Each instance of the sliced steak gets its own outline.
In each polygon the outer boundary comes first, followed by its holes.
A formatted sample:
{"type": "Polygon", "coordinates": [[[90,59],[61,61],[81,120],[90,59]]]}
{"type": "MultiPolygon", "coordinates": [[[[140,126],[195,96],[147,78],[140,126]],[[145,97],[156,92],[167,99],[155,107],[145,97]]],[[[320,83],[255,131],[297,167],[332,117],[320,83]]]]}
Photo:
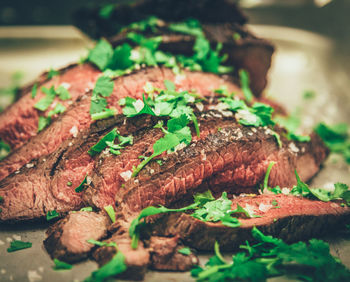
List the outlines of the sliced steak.
{"type": "Polygon", "coordinates": [[[198,187],[217,184],[221,186],[228,185],[232,190],[244,187],[258,189],[258,185],[262,182],[268,166],[271,161],[277,162],[270,174],[270,186],[291,187],[296,183],[294,172],[296,168],[303,167],[306,171],[300,170],[301,177],[305,182],[317,172],[322,161],[326,158],[328,151],[318,137],[313,134],[311,143],[296,143],[285,140],[280,150],[275,139],[268,129],[244,127],[235,122],[229,126],[196,142],[173,154],[167,156],[162,159],[163,164],[161,166],[156,162],[152,162],[141,171],[137,178],[131,179],[126,183],[124,188],[119,190],[115,199],[122,212],[126,218],[134,217],[140,210],[148,206],[161,205],[168,206],[187,195],[191,195],[198,187]]]}
{"type": "MultiPolygon", "coordinates": [[[[92,122],[89,112],[91,91],[82,97],[55,121],[26,144],[14,151],[4,160],[0,164],[0,180],[33,160],[56,151],[63,141],[75,136],[80,131],[88,128],[92,122]]],[[[118,101],[122,98],[127,97],[142,98],[143,88],[146,82],[151,82],[155,87],[164,88],[164,79],[174,81],[178,89],[196,91],[204,96],[214,96],[213,90],[218,88],[222,85],[227,85],[229,91],[240,93],[239,88],[228,79],[225,79],[213,74],[205,73],[184,71],[184,75],[179,78],[170,69],[164,68],[146,68],[126,76],[115,78],[115,84],[114,91],[108,99],[109,106],[121,110],[118,101]]],[[[16,130],[22,126],[26,127],[29,122],[31,123],[30,127],[37,128],[37,121],[38,115],[35,120],[30,120],[22,119],[18,120],[16,126],[8,125],[6,130],[16,130]]],[[[38,113],[31,105],[31,111],[38,113]]],[[[1,125],[0,127],[0,139],[1,137],[1,125]]],[[[21,99],[30,98],[26,96],[21,99]]],[[[14,107],[19,111],[22,109],[14,107]]],[[[13,118],[20,115],[16,114],[13,118]]]]}
{"type": "Polygon", "coordinates": [[[97,143],[99,139],[116,126],[122,135],[126,135],[131,134],[143,127],[148,126],[153,124],[152,119],[146,116],[136,119],[127,119],[120,114],[119,116],[92,124],[90,128],[79,133],[78,137],[65,140],[58,150],[48,156],[39,158],[28,165],[21,168],[18,172],[12,174],[0,182],[0,195],[4,198],[0,204],[2,211],[0,214],[0,221],[17,221],[34,219],[44,217],[48,211],[55,210],[61,214],[70,211],[79,209],[83,206],[82,193],[76,193],[75,189],[82,182],[86,175],[91,175],[94,165],[94,159],[87,152],[91,147],[97,143]]]}
{"type": "Polygon", "coordinates": [[[266,195],[239,197],[232,200],[232,208],[235,209],[238,204],[244,208],[248,208],[261,217],[248,219],[240,218],[241,226],[237,228],[232,228],[224,226],[219,223],[203,222],[183,213],[169,214],[156,221],[154,225],[154,233],[164,236],[179,236],[185,243],[198,250],[213,250],[215,241],[218,241],[222,249],[227,251],[236,249],[247,240],[252,241],[251,229],[255,226],[265,234],[280,238],[288,242],[292,242],[309,239],[336,230],[350,220],[350,208],[340,206],[340,203],[310,200],[305,198],[280,194],[281,195],[266,195]],[[273,201],[277,202],[279,206],[274,206],[273,201]]]}
{"type": "Polygon", "coordinates": [[[173,271],[188,271],[194,267],[192,266],[198,265],[199,261],[197,256],[192,252],[188,255],[182,254],[178,252],[184,247],[182,244],[179,244],[179,236],[171,237],[167,237],[151,236],[149,243],[149,248],[151,256],[151,263],[149,267],[154,270],[173,271]]]}
{"type": "Polygon", "coordinates": [[[94,246],[86,241],[90,239],[99,240],[107,236],[107,228],[110,223],[110,218],[103,213],[99,213],[83,211],[78,212],[73,212],[50,227],[46,233],[47,237],[44,242],[44,246],[52,258],[56,258],[63,261],[71,263],[79,261],[86,258],[89,253],[94,246]]]}
{"type": "MultiPolygon", "coordinates": [[[[256,96],[261,96],[264,89],[267,83],[267,73],[271,65],[271,60],[274,49],[273,45],[266,40],[258,38],[244,27],[234,24],[227,23],[223,24],[203,24],[203,31],[206,37],[210,42],[213,49],[217,46],[218,42],[222,43],[223,47],[221,53],[229,55],[224,64],[228,66],[234,66],[235,70],[233,75],[238,78],[238,69],[244,69],[248,71],[250,78],[250,88],[256,96]],[[234,35],[240,37],[234,40],[234,35]]],[[[162,23],[157,32],[145,32],[145,36],[162,36],[162,41],[159,47],[161,50],[175,54],[180,54],[189,56],[193,55],[193,48],[196,40],[196,36],[175,32],[168,29],[169,23],[162,23]]],[[[125,42],[134,45],[133,41],[126,39],[126,35],[130,32],[130,29],[125,29],[120,33],[107,39],[115,46],[123,44],[125,42]]]]}
{"type": "Polygon", "coordinates": [[[103,18],[99,16],[100,9],[83,8],[77,11],[75,17],[75,25],[94,38],[108,37],[115,34],[117,28],[120,28],[143,19],[151,15],[154,15],[162,19],[169,21],[182,21],[191,18],[195,18],[205,23],[232,22],[243,25],[247,20],[234,2],[225,0],[218,0],[214,2],[210,0],[190,0],[180,0],[175,2],[170,0],[139,0],[132,3],[117,4],[115,10],[108,19],[103,18]]]}
{"type": "MultiPolygon", "coordinates": [[[[125,256],[125,263],[127,266],[127,270],[117,277],[132,280],[142,280],[147,270],[147,268],[150,262],[150,255],[148,250],[144,247],[142,241],[136,250],[131,248],[131,240],[128,236],[115,234],[109,239],[105,242],[115,242],[119,251],[125,256]]],[[[97,261],[100,267],[108,263],[117,252],[116,248],[112,247],[99,247],[93,254],[94,259],[97,261]]]]}
{"type": "Polygon", "coordinates": [[[94,87],[96,79],[101,73],[95,68],[89,64],[82,64],[69,67],[62,71],[60,75],[55,76],[51,79],[44,82],[39,79],[39,85],[35,98],[31,98],[31,89],[27,89],[26,93],[15,103],[5,110],[0,116],[0,138],[7,143],[14,149],[19,147],[25,143],[29,139],[37,134],[39,116],[43,115],[53,109],[51,107],[44,113],[34,108],[34,105],[46,95],[41,90],[41,86],[48,88],[52,86],[57,87],[62,84],[65,84],[71,96],[71,100],[62,101],[56,98],[53,104],[58,101],[66,107],[71,103],[83,95],[94,87]]]}

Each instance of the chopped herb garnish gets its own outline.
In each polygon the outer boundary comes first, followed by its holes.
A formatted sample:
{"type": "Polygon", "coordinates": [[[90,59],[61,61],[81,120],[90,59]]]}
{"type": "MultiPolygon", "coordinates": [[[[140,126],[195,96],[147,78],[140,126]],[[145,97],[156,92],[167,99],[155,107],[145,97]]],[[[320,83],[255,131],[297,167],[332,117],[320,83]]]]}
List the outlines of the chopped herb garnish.
{"type": "Polygon", "coordinates": [[[108,205],[110,206],[105,206],[104,209],[106,211],[110,218],[113,223],[116,221],[116,216],[115,211],[113,207],[114,206],[108,205]]]}
{"type": "Polygon", "coordinates": [[[38,128],[37,132],[40,132],[41,131],[51,123],[51,118],[47,117],[48,118],[41,116],[39,116],[38,123],[38,128]]]}
{"type": "Polygon", "coordinates": [[[178,249],[178,253],[185,255],[187,255],[187,256],[191,254],[192,253],[190,249],[191,248],[186,247],[182,247],[184,248],[178,249]]]}
{"type": "Polygon", "coordinates": [[[276,207],[277,205],[278,207],[278,203],[274,198],[271,202],[272,205],[276,207]]]}
{"type": "Polygon", "coordinates": [[[60,217],[60,214],[55,210],[51,210],[53,211],[48,211],[46,215],[47,222],[48,221],[49,221],[55,218],[60,217]]]}
{"type": "Polygon", "coordinates": [[[258,217],[253,215],[237,204],[237,210],[231,210],[232,201],[228,200],[226,192],[223,192],[221,198],[215,199],[209,190],[203,193],[198,193],[194,195],[194,203],[185,207],[177,209],[170,209],[163,206],[157,207],[150,206],[142,210],[136,219],[133,220],[129,229],[129,234],[132,239],[132,247],[136,250],[141,230],[147,223],[144,219],[149,216],[166,213],[175,212],[183,212],[191,210],[194,210],[191,216],[202,221],[207,222],[209,221],[214,222],[220,221],[223,225],[231,227],[238,227],[240,224],[237,218],[230,216],[233,214],[243,214],[248,217],[258,217]]]}
{"type": "Polygon", "coordinates": [[[293,195],[299,195],[304,197],[317,199],[322,201],[327,202],[334,200],[341,199],[345,201],[348,206],[350,205],[350,192],[348,189],[348,185],[342,183],[338,183],[334,184],[334,188],[335,188],[333,192],[318,188],[309,188],[309,187],[306,183],[302,182],[297,172],[295,170],[295,173],[297,181],[297,185],[293,187],[293,188],[290,193],[293,195]]]}
{"type": "Polygon", "coordinates": [[[315,92],[311,90],[308,90],[303,93],[303,98],[304,100],[308,100],[312,99],[316,97],[316,93],[315,92]]]}
{"type": "Polygon", "coordinates": [[[0,196],[0,202],[1,204],[4,200],[3,196],[0,196]]]}
{"type": "Polygon", "coordinates": [[[96,144],[89,149],[88,154],[92,156],[93,156],[101,152],[108,146],[106,142],[114,142],[115,138],[117,137],[118,133],[116,128],[114,128],[108,133],[96,144]]]}
{"type": "Polygon", "coordinates": [[[104,246],[109,247],[115,247],[117,246],[115,242],[103,242],[92,239],[90,239],[86,241],[88,242],[88,243],[102,247],[104,246]]]}
{"type": "Polygon", "coordinates": [[[344,160],[350,165],[350,137],[349,132],[348,125],[344,123],[337,124],[332,126],[326,125],[325,123],[321,123],[316,126],[315,131],[322,139],[326,145],[331,151],[333,153],[339,154],[343,156],[344,160]]]}
{"type": "Polygon", "coordinates": [[[71,96],[69,92],[65,86],[61,85],[56,89],[56,94],[58,95],[61,100],[67,100],[71,99],[71,96]]]}
{"type": "Polygon", "coordinates": [[[307,243],[301,242],[289,245],[279,239],[270,236],[266,236],[255,227],[252,230],[252,235],[258,242],[254,245],[247,244],[240,247],[248,252],[240,252],[235,255],[232,263],[226,262],[222,257],[218,249],[215,252],[215,256],[210,259],[204,268],[196,267],[191,271],[191,275],[199,281],[265,281],[269,277],[273,277],[285,275],[306,281],[346,281],[350,279],[350,272],[339,261],[339,259],[333,257],[330,253],[328,244],[322,240],[312,239],[307,243]]]}
{"type": "Polygon", "coordinates": [[[90,50],[89,54],[87,59],[94,64],[102,71],[104,71],[108,65],[111,58],[112,58],[113,54],[113,49],[110,43],[103,39],[101,39],[95,46],[94,48],[90,50]]]}
{"type": "Polygon", "coordinates": [[[43,87],[41,88],[42,92],[46,94],[46,96],[37,102],[33,107],[41,111],[46,111],[53,102],[56,96],[56,92],[53,85],[52,87],[49,89],[45,87],[43,87]]]}
{"type": "Polygon", "coordinates": [[[114,82],[108,77],[104,76],[100,76],[102,77],[99,77],[93,90],[90,107],[90,114],[94,120],[95,120],[112,116],[115,114],[115,111],[106,108],[107,106],[107,101],[104,97],[108,97],[112,94],[114,86],[114,82]]]}
{"type": "Polygon", "coordinates": [[[7,252],[12,252],[28,248],[30,248],[32,247],[32,243],[30,242],[24,242],[19,240],[15,240],[10,243],[10,246],[7,250],[7,252]]]}
{"type": "Polygon", "coordinates": [[[112,14],[115,9],[115,4],[110,4],[103,6],[100,10],[99,12],[99,16],[104,19],[108,19],[110,18],[112,14]]]}
{"type": "Polygon", "coordinates": [[[87,176],[88,178],[87,174],[81,183],[80,183],[78,187],[75,188],[75,192],[78,193],[82,192],[84,190],[85,186],[86,183],[87,185],[87,176]]]}
{"type": "Polygon", "coordinates": [[[36,97],[37,93],[38,83],[34,83],[34,84],[31,91],[31,97],[34,98],[36,97]]]}
{"type": "Polygon", "coordinates": [[[54,264],[56,264],[52,267],[53,269],[54,270],[69,270],[73,268],[73,265],[67,263],[59,260],[55,258],[54,260],[54,264]]]}
{"type": "Polygon", "coordinates": [[[67,186],[72,186],[72,182],[70,181],[68,181],[67,184],[67,186]]]}
{"type": "Polygon", "coordinates": [[[59,71],[57,71],[51,68],[48,72],[47,77],[49,79],[53,78],[55,76],[59,75],[59,71]]]}
{"type": "Polygon", "coordinates": [[[51,123],[51,119],[53,115],[59,114],[63,113],[66,109],[66,107],[59,103],[57,103],[57,104],[53,110],[52,110],[48,113],[48,117],[40,116],[39,115],[38,126],[38,133],[51,123]]]}
{"type": "Polygon", "coordinates": [[[248,103],[250,103],[251,102],[253,98],[253,94],[250,88],[250,81],[248,72],[245,70],[241,70],[243,69],[239,70],[239,74],[241,86],[241,88],[243,92],[244,96],[248,103]]]}
{"type": "Polygon", "coordinates": [[[237,32],[236,31],[233,35],[233,39],[236,41],[240,40],[241,39],[241,35],[237,32]]]}
{"type": "MultiPolygon", "coordinates": [[[[108,263],[104,264],[102,267],[97,270],[93,272],[92,272],[90,276],[83,281],[85,282],[102,282],[106,280],[106,278],[115,276],[123,272],[127,269],[127,267],[125,263],[125,257],[117,248],[117,246],[114,242],[114,244],[110,246],[114,246],[116,248],[117,252],[108,263]]],[[[89,242],[94,242],[91,244],[97,244],[95,243],[99,241],[89,240],[89,242]]]]}
{"type": "Polygon", "coordinates": [[[120,150],[124,148],[124,146],[129,144],[133,144],[133,138],[130,134],[130,136],[121,136],[117,130],[118,129],[114,128],[99,141],[99,142],[89,149],[88,153],[92,156],[93,156],[101,152],[106,148],[109,147],[109,151],[113,154],[118,155],[120,154],[120,150]],[[115,138],[117,137],[120,143],[118,144],[114,144],[115,138]]]}
{"type": "Polygon", "coordinates": [[[93,208],[91,207],[84,207],[79,210],[81,211],[92,212],[93,210],[93,208]]]}

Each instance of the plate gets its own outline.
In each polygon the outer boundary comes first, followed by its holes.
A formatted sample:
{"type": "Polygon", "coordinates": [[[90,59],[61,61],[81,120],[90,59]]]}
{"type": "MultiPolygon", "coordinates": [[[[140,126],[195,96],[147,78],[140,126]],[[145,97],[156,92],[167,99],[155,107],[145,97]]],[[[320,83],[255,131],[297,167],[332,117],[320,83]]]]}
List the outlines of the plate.
{"type": "MultiPolygon", "coordinates": [[[[350,83],[346,77],[346,71],[337,63],[341,59],[335,50],[334,42],[319,35],[301,30],[275,26],[250,25],[250,28],[257,34],[272,41],[276,47],[272,67],[269,73],[269,85],[266,91],[268,95],[283,105],[291,112],[298,107],[303,117],[303,126],[306,130],[311,128],[321,120],[331,124],[337,122],[350,122],[348,111],[350,107],[350,98],[345,91],[350,88],[350,83]],[[311,90],[316,94],[315,98],[307,100],[303,99],[304,90],[311,90]]],[[[50,27],[40,28],[36,27],[31,29],[11,28],[10,31],[0,27],[0,43],[6,43],[0,45],[0,88],[7,86],[9,78],[14,71],[20,70],[24,71],[24,82],[35,78],[39,73],[52,67],[57,68],[77,60],[86,53],[86,47],[92,43],[73,27],[50,27]],[[52,36],[55,29],[57,36],[52,36]]],[[[81,281],[97,268],[97,264],[91,261],[76,264],[72,270],[66,271],[52,271],[53,262],[42,246],[48,224],[24,224],[19,226],[0,226],[0,281],[49,281],[53,282],[70,281],[81,281]],[[12,253],[5,252],[12,239],[19,239],[34,243],[31,248],[12,253]]],[[[336,182],[350,183],[350,167],[345,164],[342,159],[332,155],[326,162],[323,169],[312,181],[311,186],[328,186],[336,182]]],[[[331,236],[325,239],[330,242],[332,254],[338,256],[345,265],[350,269],[350,240],[339,237],[331,236]]],[[[157,272],[148,271],[145,281],[193,281],[189,273],[157,272]]],[[[203,263],[211,254],[200,254],[200,258],[203,263]]],[[[284,281],[284,278],[275,278],[270,281],[284,281]]]]}

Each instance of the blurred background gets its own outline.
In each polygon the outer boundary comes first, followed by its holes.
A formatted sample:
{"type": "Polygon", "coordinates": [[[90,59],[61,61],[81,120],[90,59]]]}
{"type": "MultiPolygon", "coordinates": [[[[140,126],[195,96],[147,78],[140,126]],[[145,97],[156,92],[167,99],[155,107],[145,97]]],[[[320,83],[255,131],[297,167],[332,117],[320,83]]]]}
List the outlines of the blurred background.
{"type": "MultiPolygon", "coordinates": [[[[50,68],[56,68],[77,60],[86,54],[86,48],[92,44],[90,40],[73,26],[74,22],[73,18],[75,11],[82,7],[101,7],[106,4],[128,2],[128,0],[99,0],[79,0],[71,1],[33,0],[29,1],[17,0],[0,0],[0,89],[0,94],[4,94],[4,87],[10,88],[16,85],[26,83],[32,80],[41,72],[50,68]]],[[[249,19],[249,24],[258,25],[267,25],[277,27],[290,27],[323,35],[332,41],[333,60],[346,71],[342,74],[344,79],[349,79],[350,63],[350,21],[349,17],[350,5],[350,0],[241,0],[238,1],[249,19]]],[[[3,95],[0,95],[0,105],[4,105],[3,95]]],[[[261,35],[269,38],[269,34],[264,33],[261,35]]]]}

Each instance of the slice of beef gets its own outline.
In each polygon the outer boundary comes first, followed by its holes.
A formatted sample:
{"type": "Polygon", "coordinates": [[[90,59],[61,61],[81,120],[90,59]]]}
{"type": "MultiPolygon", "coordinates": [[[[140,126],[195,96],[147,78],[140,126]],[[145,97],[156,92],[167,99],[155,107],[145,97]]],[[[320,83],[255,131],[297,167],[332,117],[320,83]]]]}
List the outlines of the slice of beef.
{"type": "Polygon", "coordinates": [[[78,212],[72,212],[63,219],[60,220],[49,228],[46,233],[47,237],[44,242],[44,246],[52,258],[56,258],[63,261],[70,263],[76,262],[86,258],[94,245],[87,242],[88,239],[99,240],[107,236],[107,227],[111,222],[107,214],[84,211],[80,211],[78,212]]]}
{"type": "Polygon", "coordinates": [[[162,158],[163,165],[160,165],[156,162],[152,162],[141,171],[137,178],[131,179],[126,183],[124,188],[119,190],[115,199],[122,212],[126,218],[133,217],[142,209],[148,206],[161,205],[168,206],[181,199],[186,195],[193,194],[200,185],[209,186],[215,189],[215,185],[223,186],[228,185],[233,192],[237,187],[253,188],[258,189],[258,185],[262,183],[267,167],[271,161],[277,162],[271,172],[269,182],[271,186],[292,187],[296,182],[294,172],[297,168],[304,182],[318,172],[321,162],[326,158],[328,151],[318,136],[313,135],[311,143],[296,143],[284,139],[282,149],[278,147],[276,140],[269,129],[265,128],[244,127],[235,122],[228,126],[196,142],[173,154],[162,158]],[[305,167],[305,171],[299,170],[305,167]]]}
{"type": "MultiPolygon", "coordinates": [[[[115,234],[109,239],[105,242],[115,242],[119,251],[125,256],[125,263],[127,266],[127,270],[119,275],[118,274],[118,278],[132,280],[142,280],[147,270],[147,268],[150,262],[150,255],[148,250],[144,247],[142,241],[136,250],[131,248],[131,240],[128,236],[115,234]]],[[[97,261],[100,267],[104,265],[110,261],[117,252],[116,247],[99,247],[93,254],[93,258],[97,261]]]]}
{"type": "Polygon", "coordinates": [[[234,2],[225,0],[219,0],[215,1],[207,0],[181,0],[177,1],[167,0],[139,0],[132,3],[127,3],[117,4],[113,12],[110,17],[104,18],[99,15],[100,9],[85,7],[77,11],[74,18],[76,26],[95,39],[103,37],[108,37],[115,34],[116,30],[130,24],[141,20],[151,15],[154,15],[167,21],[182,21],[188,18],[195,18],[204,23],[232,22],[242,24],[246,23],[246,18],[238,8],[234,2]]]}
{"type": "Polygon", "coordinates": [[[192,266],[198,265],[199,261],[197,256],[192,252],[188,255],[182,254],[178,251],[185,247],[181,244],[179,244],[179,236],[171,237],[167,237],[151,236],[149,244],[149,248],[151,256],[151,263],[149,267],[150,269],[168,271],[188,271],[194,267],[192,266]]]}
{"type": "Polygon", "coordinates": [[[143,127],[150,126],[155,122],[150,118],[146,116],[135,119],[126,119],[124,116],[120,115],[114,118],[99,121],[91,125],[91,127],[79,133],[77,137],[64,141],[58,150],[48,156],[42,157],[23,167],[17,172],[0,181],[0,195],[4,198],[0,204],[2,211],[0,214],[0,221],[17,221],[34,219],[44,217],[48,211],[55,210],[61,214],[70,211],[79,209],[84,205],[81,197],[82,193],[76,193],[75,190],[87,175],[91,175],[94,164],[94,158],[90,156],[87,152],[103,136],[116,126],[122,135],[126,135],[131,134],[143,127]]]}
{"type": "MultiPolygon", "coordinates": [[[[14,151],[4,160],[0,164],[0,180],[33,160],[56,151],[63,141],[76,135],[80,131],[88,128],[92,122],[89,112],[91,92],[86,93],[54,122],[23,146],[14,151]]],[[[107,100],[110,107],[114,107],[121,111],[118,101],[125,97],[142,98],[143,88],[146,82],[151,82],[155,87],[164,88],[164,79],[170,80],[175,82],[177,89],[196,91],[204,96],[214,96],[213,90],[218,88],[222,85],[227,85],[229,91],[240,93],[239,88],[228,78],[223,78],[213,74],[205,73],[184,71],[183,75],[177,77],[170,69],[164,68],[147,68],[122,77],[119,77],[114,80],[115,84],[114,91],[107,100]]],[[[21,114],[15,114],[12,125],[8,124],[7,130],[18,132],[17,129],[22,132],[21,128],[25,127],[36,128],[38,115],[35,120],[28,119],[16,118],[21,114]]],[[[30,111],[37,112],[30,105],[30,111]]],[[[18,111],[22,110],[16,106],[15,107],[18,111]]],[[[2,126],[0,126],[0,139],[1,137],[1,130],[2,126]]],[[[26,96],[24,98],[32,99],[26,96]]],[[[0,118],[5,118],[1,115],[0,118]]]]}
{"type": "Polygon", "coordinates": [[[63,70],[60,75],[55,76],[49,80],[39,79],[39,84],[36,96],[32,98],[31,93],[31,89],[26,89],[26,93],[15,103],[5,110],[0,116],[0,138],[7,143],[14,149],[19,147],[25,143],[29,139],[37,134],[39,116],[46,115],[53,108],[51,107],[43,113],[33,107],[34,105],[46,95],[41,90],[42,86],[49,88],[52,86],[57,87],[62,84],[66,86],[72,98],[63,102],[57,98],[53,104],[59,102],[66,107],[80,97],[93,88],[97,78],[101,73],[95,68],[89,64],[70,66],[63,70]]]}
{"type": "MultiPolygon", "coordinates": [[[[228,66],[234,66],[235,71],[232,75],[239,77],[238,71],[241,69],[247,70],[250,77],[250,88],[256,96],[261,96],[263,91],[267,84],[267,73],[271,65],[271,60],[274,49],[273,45],[266,40],[258,38],[246,28],[233,23],[226,23],[224,24],[203,24],[203,30],[205,37],[210,41],[212,49],[215,49],[218,43],[222,43],[222,49],[221,53],[228,55],[227,60],[223,63],[228,66]],[[240,37],[235,39],[233,35],[240,37]]],[[[162,41],[159,47],[161,50],[175,54],[180,54],[189,56],[193,56],[193,48],[197,37],[169,30],[170,23],[163,22],[156,32],[144,32],[144,35],[152,37],[156,35],[162,37],[162,41]]],[[[126,29],[116,35],[108,38],[108,39],[114,46],[123,44],[125,42],[134,45],[133,41],[126,39],[128,34],[133,29],[126,29]]]]}
{"type": "Polygon", "coordinates": [[[224,250],[235,250],[247,240],[252,241],[251,229],[255,226],[266,235],[271,235],[282,239],[289,243],[314,237],[318,237],[324,234],[334,231],[341,227],[350,220],[350,207],[341,207],[340,203],[332,202],[324,202],[306,199],[306,198],[280,194],[281,195],[266,195],[239,197],[232,200],[232,208],[234,209],[239,205],[250,210],[261,218],[240,218],[241,226],[236,228],[227,227],[219,223],[203,222],[183,213],[169,214],[156,221],[154,225],[154,233],[164,236],[179,236],[185,243],[198,250],[213,250],[215,241],[219,241],[220,247],[224,250]],[[276,200],[278,206],[273,205],[276,200]]]}

